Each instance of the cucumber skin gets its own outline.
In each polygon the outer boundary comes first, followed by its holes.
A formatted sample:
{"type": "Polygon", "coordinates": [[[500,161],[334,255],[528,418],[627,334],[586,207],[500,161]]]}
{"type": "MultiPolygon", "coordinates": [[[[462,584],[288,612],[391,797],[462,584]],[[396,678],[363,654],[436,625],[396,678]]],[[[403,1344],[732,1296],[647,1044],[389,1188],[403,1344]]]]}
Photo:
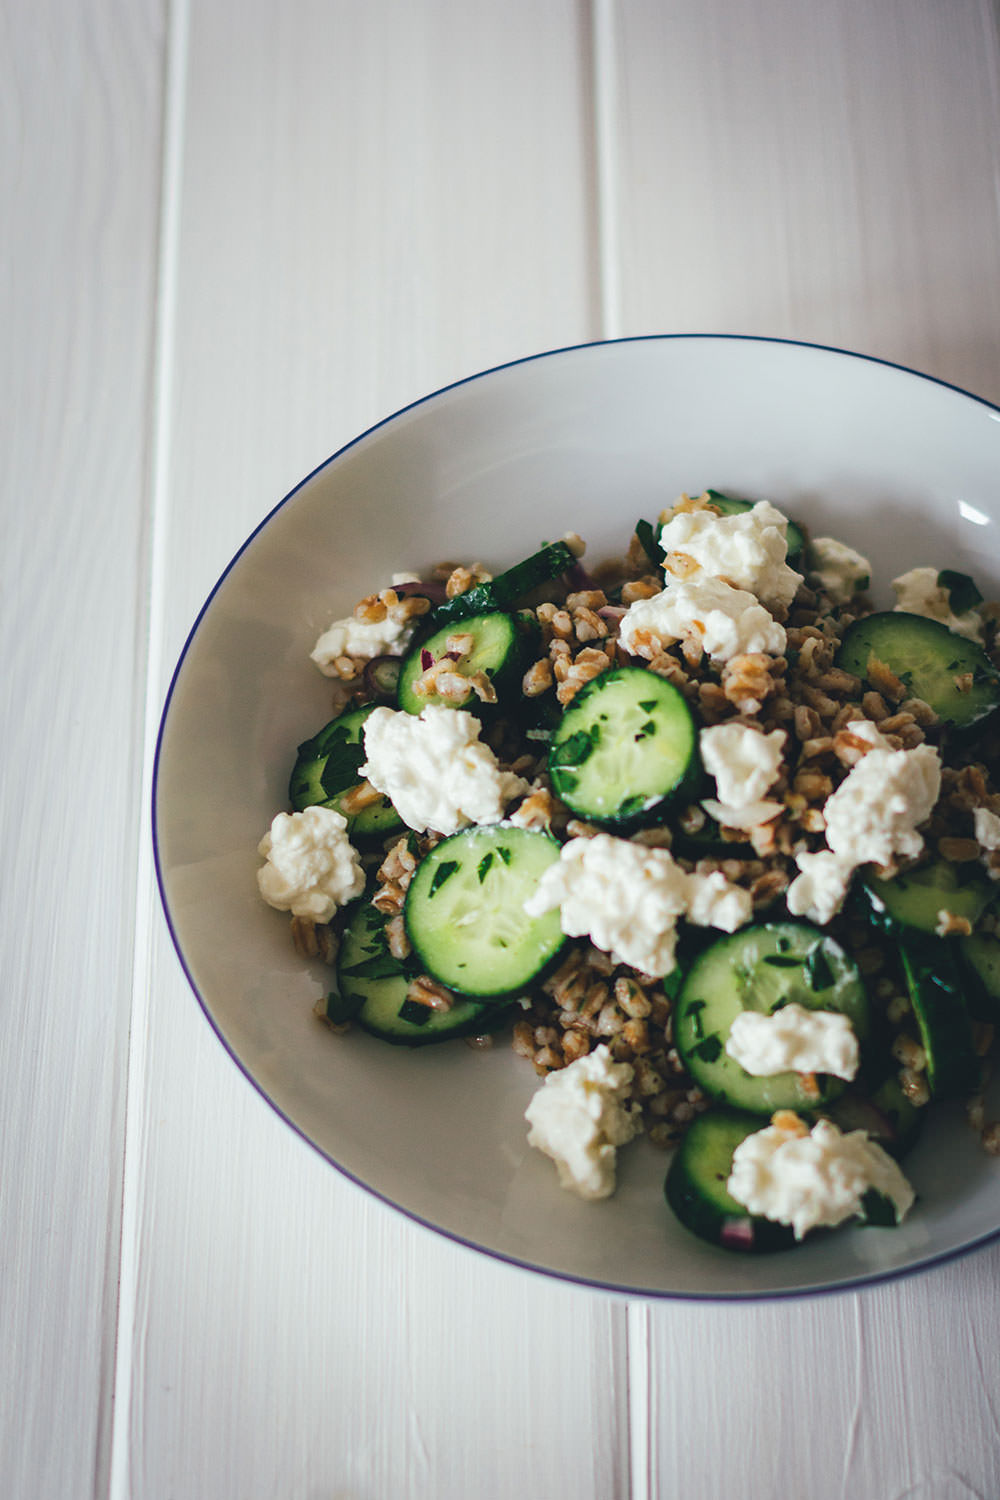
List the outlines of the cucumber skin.
{"type": "Polygon", "coordinates": [[[717,1169],[717,1177],[723,1183],[728,1176],[734,1151],[740,1140],[762,1128],[761,1117],[742,1111],[722,1109],[711,1111],[695,1119],[677,1150],[666,1175],[664,1186],[666,1202],[683,1225],[702,1240],[726,1250],[752,1254],[771,1253],[792,1248],[797,1244],[792,1228],[758,1216],[751,1216],[719,1186],[712,1189],[722,1201],[714,1202],[699,1185],[700,1174],[693,1161],[703,1147],[702,1136],[711,1133],[731,1133],[733,1142],[725,1161],[717,1169]]]}
{"type": "MultiPolygon", "coordinates": [[[[961,669],[979,671],[991,686],[991,701],[981,701],[977,710],[968,712],[974,694],[962,695],[951,689],[944,699],[939,693],[922,691],[923,685],[918,679],[907,684],[907,695],[925,699],[958,740],[964,742],[979,732],[1000,707],[1000,674],[981,646],[953,633],[942,622],[901,611],[882,611],[856,619],[845,632],[833,664],[867,682],[867,661],[873,653],[899,676],[908,671],[905,654],[868,644],[871,631],[902,635],[907,630],[928,640],[944,654],[956,655],[961,669]],[[966,712],[955,713],[956,706],[966,712]]],[[[981,683],[973,688],[983,699],[981,683]]]]}
{"type": "MultiPolygon", "coordinates": [[[[906,906],[907,887],[899,887],[898,882],[913,881],[914,877],[931,872],[940,866],[949,868],[946,861],[938,860],[914,872],[904,872],[893,880],[884,881],[872,876],[861,880],[860,884],[868,903],[870,920],[885,934],[892,937],[905,930],[936,934],[937,910],[946,909],[967,917],[974,927],[991,900],[990,882],[984,877],[975,876],[951,891],[941,890],[939,903],[928,896],[928,916],[915,920],[916,913],[910,911],[908,919],[900,913],[906,906]],[[962,897],[955,905],[949,905],[949,898],[962,897]]],[[[921,886],[917,880],[918,888],[932,893],[934,886],[921,886]]]]}
{"type": "Polygon", "coordinates": [[[417,716],[428,703],[459,708],[488,721],[508,707],[508,700],[515,701],[518,696],[530,638],[516,617],[505,611],[493,608],[469,613],[457,620],[450,620],[420,634],[401,661],[396,693],[397,708],[417,716]],[[511,630],[510,650],[490,678],[497,696],[497,703],[485,704],[471,688],[467,697],[460,703],[449,703],[438,697],[418,698],[410,685],[422,675],[422,655],[439,634],[443,637],[460,632],[462,625],[470,626],[476,620],[495,616],[510,622],[511,630]]]}
{"type": "Polygon", "coordinates": [[[445,624],[454,625],[476,614],[508,611],[514,608],[519,600],[541,585],[565,573],[575,565],[576,558],[566,543],[559,542],[542,547],[539,551],[486,582],[479,584],[438,606],[431,614],[431,625],[434,630],[445,624]]]}
{"type": "Polygon", "coordinates": [[[901,935],[899,947],[913,1008],[927,1060],[926,1075],[932,1099],[959,1098],[972,1094],[978,1086],[980,1066],[973,1042],[970,1020],[963,996],[962,971],[947,939],[913,933],[901,935]]]}
{"type": "Polygon", "coordinates": [[[348,708],[327,723],[313,736],[298,746],[296,761],[290,774],[288,792],[289,802],[294,811],[302,811],[310,805],[323,806],[339,812],[347,818],[349,836],[361,840],[378,838],[404,826],[390,800],[383,796],[378,802],[354,815],[343,814],[340,804],[343,796],[362,781],[350,782],[332,795],[327,795],[321,780],[328,758],[339,745],[346,743],[363,745],[363,724],[377,704],[371,703],[359,708],[348,708]],[[324,743],[338,725],[346,725],[350,734],[355,726],[351,720],[355,720],[360,731],[357,740],[339,741],[327,747],[324,743]],[[317,775],[315,768],[320,762],[323,767],[317,775]]]}

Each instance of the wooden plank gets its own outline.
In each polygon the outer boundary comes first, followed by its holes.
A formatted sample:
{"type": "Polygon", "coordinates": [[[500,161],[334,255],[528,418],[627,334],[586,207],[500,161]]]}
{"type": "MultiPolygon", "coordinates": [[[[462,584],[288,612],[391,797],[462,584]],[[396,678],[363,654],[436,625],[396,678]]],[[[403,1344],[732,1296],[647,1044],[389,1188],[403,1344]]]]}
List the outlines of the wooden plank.
{"type": "MultiPolygon", "coordinates": [[[[614,41],[617,134],[613,191],[620,215],[617,298],[626,332],[685,330],[758,333],[831,342],[917,366],[995,400],[1000,398],[1000,243],[996,193],[999,129],[995,16],[987,3],[856,6],[844,0],[818,8],[771,0],[695,5],[621,0],[614,41]]],[[[633,1320],[635,1361],[648,1350],[648,1395],[635,1425],[650,1432],[648,1465],[635,1475],[636,1495],[673,1492],[756,1500],[776,1494],[808,1494],[815,1499],[986,1494],[998,1491],[996,1424],[1000,1369],[975,1310],[990,1303],[1000,1258],[995,1249],[915,1279],[859,1294],[776,1306],[653,1308],[633,1320]]]]}
{"type": "MultiPolygon", "coordinates": [[[[169,463],[161,528],[160,636],[167,664],[228,555],[285,489],[338,445],[401,403],[484,365],[591,334],[595,315],[582,37],[574,4],[525,9],[516,25],[498,3],[359,6],[231,0],[191,12],[176,258],[169,463]]],[[[628,1480],[624,1315],[617,1303],[532,1279],[418,1230],[340,1178],[284,1128],[238,1074],[202,1020],[161,931],[151,953],[141,1118],[132,1120],[129,1216],[134,1228],[129,1346],[133,1368],[117,1483],[122,1495],[407,1497],[625,1496],[628,1480]]]]}
{"type": "Polygon", "coordinates": [[[996,180],[1000,111],[996,17],[988,0],[955,0],[945,8],[931,0],[862,6],[846,1],[806,7],[793,0],[711,0],[701,5],[621,0],[618,31],[620,150],[616,194],[621,220],[621,297],[625,332],[698,331],[767,334],[833,343],[896,360],[999,399],[1000,245],[996,180]]]}
{"type": "Polygon", "coordinates": [[[115,1338],[119,1226],[141,753],[146,491],[161,123],[162,7],[158,0],[98,0],[84,8],[42,0],[0,7],[0,165],[4,194],[5,275],[0,282],[2,443],[0,449],[5,512],[0,628],[6,645],[1,694],[4,756],[0,810],[5,880],[3,1005],[0,1009],[0,1216],[4,1245],[0,1314],[8,1371],[0,1417],[0,1465],[6,1495],[60,1500],[107,1492],[115,1338]]]}

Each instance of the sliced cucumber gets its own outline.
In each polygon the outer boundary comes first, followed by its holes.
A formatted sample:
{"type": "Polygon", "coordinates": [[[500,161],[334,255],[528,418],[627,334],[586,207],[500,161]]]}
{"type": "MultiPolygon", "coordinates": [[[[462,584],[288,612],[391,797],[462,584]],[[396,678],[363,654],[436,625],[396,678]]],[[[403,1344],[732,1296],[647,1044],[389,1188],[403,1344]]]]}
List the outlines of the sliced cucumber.
{"type": "MultiPolygon", "coordinates": [[[[755,502],[728,496],[718,491],[709,489],[708,494],[712,504],[724,515],[732,515],[751,510],[755,502]]],[[[787,526],[787,561],[791,566],[795,567],[805,548],[805,536],[801,527],[793,521],[789,520],[787,526]]]]}
{"type": "Polygon", "coordinates": [[[960,959],[971,981],[965,990],[968,1012],[974,1019],[995,1024],[1000,1023],[1000,941],[991,933],[974,933],[958,940],[958,948],[960,959]]]}
{"type": "Polygon", "coordinates": [[[344,814],[342,804],[346,794],[365,784],[357,772],[365,759],[363,740],[364,723],[376,705],[372,704],[344,712],[324,726],[315,736],[299,745],[289,784],[289,798],[294,811],[301,811],[311,805],[330,807],[347,817],[349,832],[361,835],[383,834],[403,825],[391,801],[383,796],[353,815],[344,814]]]}
{"type": "Polygon", "coordinates": [[[523,659],[523,635],[514,616],[502,611],[475,615],[441,627],[412,648],[402,661],[397,688],[397,701],[400,709],[418,715],[427,705],[440,705],[480,712],[492,706],[484,703],[471,685],[463,698],[417,693],[416,686],[425,672],[439,661],[445,660],[450,674],[468,678],[481,674],[491,683],[498,700],[515,692],[519,685],[523,659]],[[450,645],[459,636],[472,637],[472,648],[464,654],[451,650],[450,645]]]}
{"type": "Polygon", "coordinates": [[[336,1022],[354,1017],[361,1028],[389,1043],[417,1047],[445,1041],[455,1037],[482,1034],[495,1029],[507,1016],[506,1007],[480,1004],[457,996],[450,1010],[435,1010],[406,1000],[410,981],[421,970],[419,965],[397,959],[389,951],[385,933],[386,919],[366,900],[361,900],[342,938],[337,965],[338,991],[327,1000],[327,1017],[336,1022]]]}
{"type": "Polygon", "coordinates": [[[749,927],[716,941],[693,962],[684,979],[675,1005],[674,1041],[691,1076],[711,1097],[741,1109],[769,1115],[778,1109],[809,1110],[825,1105],[844,1092],[843,1079],[818,1074],[811,1090],[794,1071],[765,1077],[749,1075],[724,1049],[735,1017],[747,1009],[768,1014],[793,1001],[807,1008],[840,1011],[848,1017],[861,1042],[869,1035],[869,1009],[866,991],[854,963],[834,939],[809,923],[783,922],[749,927]]]}
{"type": "Polygon", "coordinates": [[[747,1214],[746,1208],[731,1196],[726,1188],[736,1147],[749,1135],[763,1128],[758,1115],[726,1108],[716,1108],[696,1118],[687,1131],[671,1163],[664,1186],[667,1203],[685,1227],[704,1240],[724,1248],[759,1253],[791,1248],[796,1244],[792,1227],[747,1214]]]}
{"type": "Polygon", "coordinates": [[[437,607],[432,616],[434,625],[465,620],[473,614],[512,610],[518,602],[539,586],[559,576],[574,566],[576,559],[566,542],[547,544],[531,556],[490,580],[477,585],[437,607]]]}
{"type": "Polygon", "coordinates": [[[696,724],[681,691],[645,668],[622,667],[606,670],[580,690],[565,711],[550,745],[548,768],[554,793],[578,816],[616,831],[659,820],[667,804],[681,793],[692,793],[699,771],[696,724]]]}
{"type": "Polygon", "coordinates": [[[888,667],[904,685],[907,695],[926,701],[944,723],[967,730],[993,712],[1000,703],[1000,674],[979,645],[954,633],[938,621],[905,612],[890,611],[873,614],[854,621],[846,631],[835,659],[836,666],[868,682],[871,662],[877,661],[888,667]]]}
{"type": "Polygon", "coordinates": [[[913,1147],[920,1134],[926,1112],[913,1104],[902,1090],[897,1077],[894,1073],[885,1079],[873,1092],[864,1093],[851,1086],[826,1112],[844,1133],[861,1128],[878,1144],[899,1160],[913,1147]]]}
{"type": "Polygon", "coordinates": [[[942,913],[966,919],[975,927],[994,893],[986,877],[970,872],[968,866],[958,867],[947,860],[939,860],[925,866],[903,872],[889,881],[868,875],[864,880],[863,886],[879,924],[885,926],[895,924],[929,933],[936,933],[942,913]]]}
{"type": "Polygon", "coordinates": [[[899,946],[913,1011],[926,1057],[926,1075],[931,1098],[960,1097],[974,1092],[979,1078],[979,1062],[973,1042],[970,1019],[964,997],[964,976],[953,945],[945,939],[914,932],[902,934],[899,946]]]}
{"type": "Polygon", "coordinates": [[[461,993],[479,997],[502,997],[524,990],[550,963],[566,943],[557,910],[532,919],[522,908],[546,869],[560,858],[559,845],[546,834],[510,826],[499,825],[469,828],[442,841],[421,861],[406,893],[405,910],[406,932],[423,968],[442,984],[461,993]]]}

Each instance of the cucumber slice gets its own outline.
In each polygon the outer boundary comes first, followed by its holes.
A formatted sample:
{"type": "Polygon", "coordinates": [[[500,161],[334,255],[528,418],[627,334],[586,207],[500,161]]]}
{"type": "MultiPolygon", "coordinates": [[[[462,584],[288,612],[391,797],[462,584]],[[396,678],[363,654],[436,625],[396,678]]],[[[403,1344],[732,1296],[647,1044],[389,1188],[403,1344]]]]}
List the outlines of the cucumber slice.
{"type": "MultiPolygon", "coordinates": [[[[718,491],[709,489],[708,494],[713,505],[724,515],[738,514],[752,509],[754,502],[728,496],[718,491]]],[[[789,519],[787,527],[787,562],[795,568],[805,548],[805,536],[801,527],[789,519]]]]}
{"type": "Polygon", "coordinates": [[[606,670],[580,690],[565,711],[550,745],[548,768],[554,792],[578,817],[620,831],[659,819],[668,803],[681,793],[692,794],[699,771],[696,725],[682,693],[670,683],[642,667],[622,667],[606,670]]]}
{"type": "Polygon", "coordinates": [[[296,760],[289,780],[289,797],[293,810],[300,811],[311,805],[330,807],[347,817],[349,833],[359,835],[383,834],[403,825],[391,801],[383,796],[354,815],[343,814],[342,803],[345,795],[363,783],[358,771],[365,758],[363,739],[364,722],[377,705],[373,703],[360,708],[344,712],[325,725],[315,736],[299,745],[296,760]]]}
{"type": "Polygon", "coordinates": [[[478,585],[435,608],[432,617],[434,625],[462,621],[475,614],[510,610],[525,596],[541,585],[559,576],[574,566],[576,558],[566,543],[560,542],[547,545],[526,559],[488,581],[478,585]]]}
{"type": "Polygon", "coordinates": [[[979,1078],[979,1061],[974,1047],[970,1020],[964,997],[963,974],[953,945],[946,939],[915,933],[901,935],[899,946],[912,1007],[927,1060],[927,1080],[932,1098],[962,1097],[975,1091],[979,1078]]]}
{"type": "Polygon", "coordinates": [[[731,1196],[726,1189],[735,1150],[746,1137],[762,1128],[762,1121],[755,1114],[719,1107],[696,1118],[689,1128],[669,1167],[664,1186],[666,1201],[683,1225],[700,1238],[724,1248],[754,1253],[769,1252],[791,1248],[796,1244],[792,1228],[746,1212],[746,1208],[731,1196]]]}
{"type": "Polygon", "coordinates": [[[459,635],[473,636],[474,643],[470,653],[450,660],[449,671],[463,677],[471,677],[481,672],[491,681],[499,699],[518,688],[523,661],[522,644],[523,636],[516,619],[505,612],[472,615],[457,624],[451,623],[437,630],[410,651],[402,660],[397,689],[398,707],[411,714],[419,714],[425,706],[434,705],[461,708],[480,713],[494,706],[484,704],[471,686],[461,700],[435,694],[423,695],[416,693],[415,686],[425,671],[438,661],[449,656],[449,641],[459,635]]]}
{"type": "Polygon", "coordinates": [[[836,666],[869,682],[869,663],[874,659],[886,665],[902,681],[908,695],[926,701],[944,723],[967,730],[993,712],[1000,701],[1000,674],[978,644],[955,634],[939,621],[903,612],[890,611],[872,614],[855,621],[847,628],[835,660],[836,666]]]}
{"type": "Polygon", "coordinates": [[[851,1086],[826,1112],[844,1133],[863,1128],[873,1140],[895,1158],[900,1159],[913,1147],[919,1137],[926,1112],[912,1103],[902,1090],[897,1075],[887,1077],[872,1093],[861,1093],[851,1086]]]}
{"type": "Polygon", "coordinates": [[[995,1024],[1000,1023],[1000,941],[990,933],[974,933],[958,940],[959,957],[970,981],[964,992],[969,1012],[973,1019],[995,1024]]]}
{"type": "Polygon", "coordinates": [[[479,997],[503,997],[523,990],[544,971],[566,943],[557,910],[530,919],[522,907],[546,869],[560,858],[559,845],[546,834],[503,825],[470,828],[443,840],[421,861],[407,891],[404,911],[407,934],[423,968],[442,984],[461,993],[479,997]]]}
{"type": "Polygon", "coordinates": [[[791,1001],[807,1008],[833,1010],[846,1014],[862,1043],[869,1033],[868,998],[856,966],[836,941],[813,925],[796,921],[750,926],[715,942],[695,960],[684,979],[675,1006],[674,1037],[681,1058],[697,1084],[718,1101],[766,1116],[781,1108],[805,1111],[826,1105],[844,1091],[845,1081],[828,1075],[817,1075],[818,1094],[804,1087],[801,1076],[793,1072],[758,1077],[748,1074],[724,1049],[735,1017],[746,1009],[769,1014],[791,1001]]]}
{"type": "Polygon", "coordinates": [[[392,957],[385,936],[386,919],[365,898],[359,904],[341,940],[337,967],[338,991],[327,1000],[327,1015],[330,1020],[341,1021],[353,1017],[362,1029],[390,1043],[415,1047],[437,1043],[461,1036],[485,1034],[504,1022],[508,1013],[506,1007],[480,1004],[457,996],[449,1011],[440,1011],[406,1001],[410,980],[421,971],[419,965],[392,957]]]}
{"type": "Polygon", "coordinates": [[[916,869],[906,871],[889,881],[868,875],[862,884],[879,925],[890,927],[895,924],[929,933],[935,933],[942,912],[966,919],[975,927],[993,895],[989,880],[962,867],[961,877],[957,866],[944,859],[916,869]]]}

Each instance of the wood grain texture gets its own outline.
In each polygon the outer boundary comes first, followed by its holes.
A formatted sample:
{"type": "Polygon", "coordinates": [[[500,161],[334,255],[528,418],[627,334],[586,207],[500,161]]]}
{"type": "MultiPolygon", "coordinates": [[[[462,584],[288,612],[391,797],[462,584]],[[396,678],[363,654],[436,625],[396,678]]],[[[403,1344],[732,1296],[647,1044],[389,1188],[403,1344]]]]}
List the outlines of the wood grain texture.
{"type": "Polygon", "coordinates": [[[831,343],[902,362],[1000,400],[1000,251],[997,144],[1000,128],[996,14],[988,0],[802,4],[795,0],[709,0],[701,5],[620,0],[617,53],[619,70],[621,265],[624,332],[698,331],[767,334],[831,343]]]}
{"type": "Polygon", "coordinates": [[[5,888],[2,1002],[0,1010],[0,1229],[3,1247],[0,1317],[7,1373],[0,1416],[0,1467],[5,1495],[74,1500],[106,1487],[116,1315],[118,1232],[139,804],[144,634],[146,475],[160,144],[161,5],[98,0],[86,8],[44,0],[34,6],[0,6],[0,176],[4,184],[4,271],[0,278],[3,546],[4,582],[0,605],[5,662],[0,696],[5,756],[0,818],[5,888]]]}
{"type": "MultiPolygon", "coordinates": [[[[317,461],[392,408],[472,370],[539,347],[588,337],[595,314],[584,46],[577,7],[559,2],[526,12],[517,27],[498,4],[325,5],[259,0],[192,8],[171,280],[174,298],[162,541],[161,641],[168,666],[215,576],[264,512],[317,461]]],[[[604,1500],[629,1493],[624,1311],[617,1303],[546,1284],[437,1240],[344,1182],[286,1129],[242,1079],[204,1023],[161,931],[151,953],[141,1117],[129,1122],[134,1249],[125,1434],[116,1482],[122,1496],[294,1497],[303,1500],[576,1495],[604,1500]]]]}

